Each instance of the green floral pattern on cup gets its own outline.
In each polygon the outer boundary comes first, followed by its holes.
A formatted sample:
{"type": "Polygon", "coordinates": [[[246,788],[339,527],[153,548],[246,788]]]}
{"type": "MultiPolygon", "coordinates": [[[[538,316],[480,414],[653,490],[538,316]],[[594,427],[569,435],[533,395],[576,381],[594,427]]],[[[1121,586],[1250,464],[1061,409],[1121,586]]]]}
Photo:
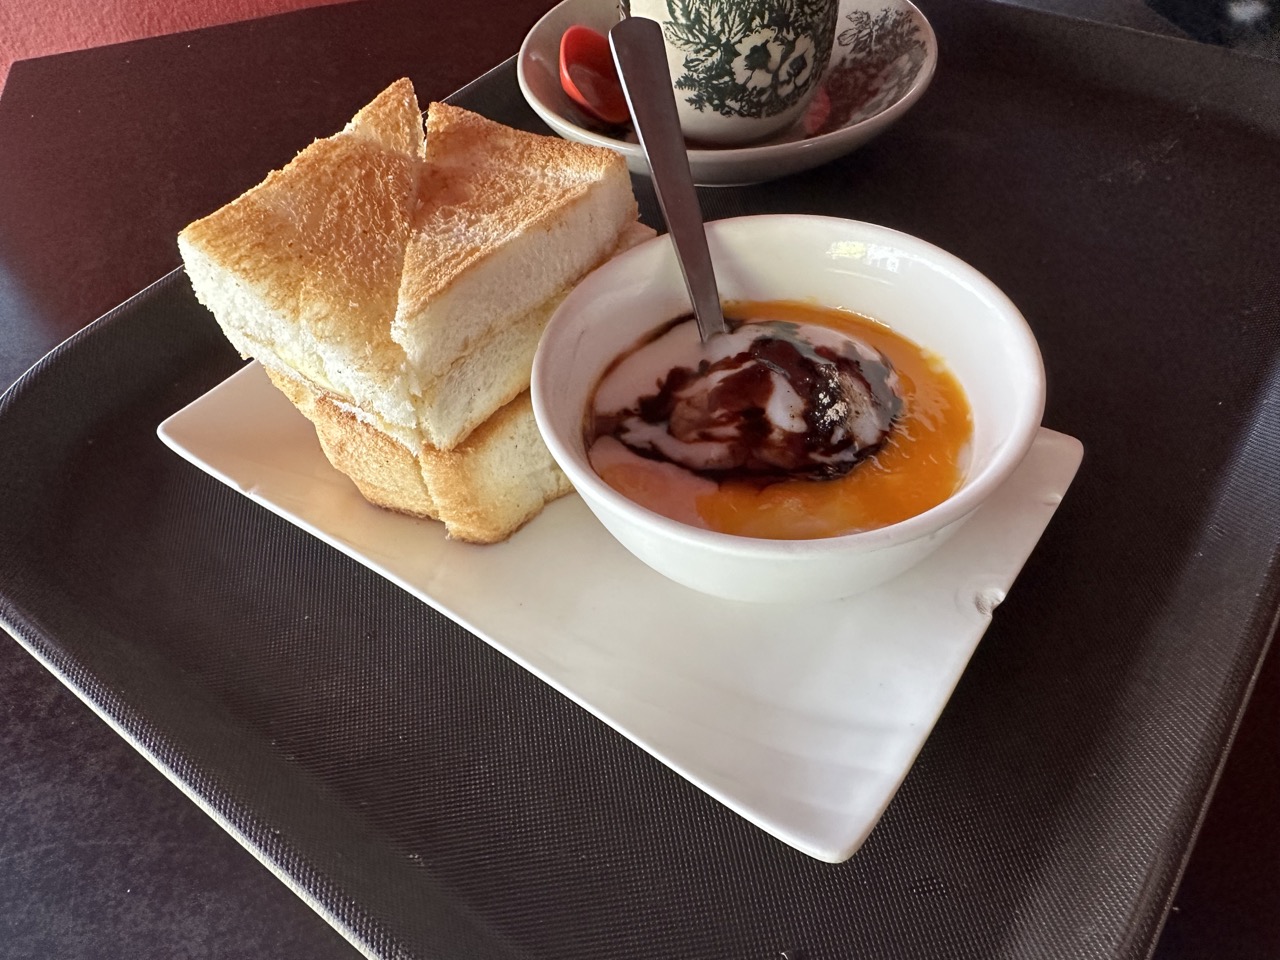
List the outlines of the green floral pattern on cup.
{"type": "Polygon", "coordinates": [[[669,18],[664,27],[668,44],[684,52],[684,73],[675,79],[675,90],[689,93],[685,101],[696,110],[731,117],[763,118],[773,116],[797,104],[817,83],[833,41],[838,6],[828,0],[666,0],[669,18]]]}

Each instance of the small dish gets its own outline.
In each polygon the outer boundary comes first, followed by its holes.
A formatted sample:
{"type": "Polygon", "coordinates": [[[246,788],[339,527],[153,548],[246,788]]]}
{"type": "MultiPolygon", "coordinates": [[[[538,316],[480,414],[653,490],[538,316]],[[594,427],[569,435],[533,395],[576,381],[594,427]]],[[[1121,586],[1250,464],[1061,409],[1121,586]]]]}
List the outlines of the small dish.
{"type": "MultiPolygon", "coordinates": [[[[803,118],[782,134],[752,146],[728,148],[690,146],[689,161],[696,184],[707,186],[725,186],[760,182],[811,169],[855,150],[896,122],[922,96],[932,77],[937,61],[937,40],[925,16],[908,0],[841,0],[835,48],[820,90],[803,118]]],[[[562,91],[559,75],[559,43],[564,31],[577,23],[606,33],[618,16],[614,0],[564,0],[539,20],[524,40],[517,59],[517,77],[522,94],[541,119],[564,138],[606,147],[622,153],[633,173],[648,175],[640,146],[629,131],[602,131],[562,91]]]]}
{"type": "Polygon", "coordinates": [[[972,417],[967,469],[958,489],[935,507],[887,526],[819,539],[773,540],[715,532],[665,517],[624,496],[603,480],[589,462],[582,426],[599,379],[618,357],[673,319],[689,313],[688,294],[670,242],[661,236],[634,248],[594,271],[573,290],[551,318],[535,355],[532,380],[533,411],[549,450],[585,502],[620,542],[651,567],[685,586],[726,599],[762,602],[823,602],[847,597],[896,577],[940,546],[1017,468],[1039,428],[1045,401],[1044,369],[1035,336],[1018,310],[996,286],[967,264],[931,244],[889,228],[851,220],[803,215],[772,215],[716,220],[705,226],[723,300],[794,301],[855,311],[883,324],[942,359],[965,392],[972,417]]]}

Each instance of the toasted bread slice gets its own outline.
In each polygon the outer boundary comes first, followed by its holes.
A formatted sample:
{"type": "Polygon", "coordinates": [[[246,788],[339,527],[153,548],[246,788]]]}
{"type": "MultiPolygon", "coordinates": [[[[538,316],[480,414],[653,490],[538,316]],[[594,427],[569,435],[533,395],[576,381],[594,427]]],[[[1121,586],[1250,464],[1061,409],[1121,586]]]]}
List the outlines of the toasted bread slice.
{"type": "Polygon", "coordinates": [[[534,418],[530,393],[526,390],[490,417],[461,444],[447,452],[425,446],[420,457],[420,468],[437,510],[450,537],[476,543],[490,543],[504,540],[540,512],[544,505],[572,491],[572,487],[546,448],[534,418]]]}
{"type": "MultiPolygon", "coordinates": [[[[423,435],[427,443],[442,450],[452,449],[498,409],[529,388],[533,361],[539,339],[551,316],[573,287],[571,282],[558,289],[550,299],[506,323],[478,343],[433,380],[420,379],[416,401],[423,435]]],[[[605,260],[655,236],[652,228],[633,220],[628,223],[605,260]]]]}
{"type": "MultiPolygon", "coordinates": [[[[456,364],[438,381],[437,393],[420,399],[425,423],[441,424],[463,437],[444,449],[423,438],[399,430],[289,369],[266,368],[273,383],[314,423],[324,453],[334,467],[348,476],[369,502],[415,516],[442,520],[450,537],[484,544],[505,539],[550,501],[571,491],[571,486],[548,453],[535,424],[529,395],[532,360],[545,323],[567,294],[567,289],[521,318],[456,364]],[[478,417],[476,411],[491,411],[498,396],[497,412],[478,417]]],[[[617,253],[653,236],[654,230],[636,222],[625,231],[617,253]]]]}
{"type": "Polygon", "coordinates": [[[399,80],[376,98],[338,134],[307,146],[291,163],[222,209],[182,230],[178,242],[194,289],[241,354],[259,359],[278,388],[312,421],[328,459],[373,503],[413,515],[442,519],[451,536],[483,543],[503,539],[569,487],[538,435],[527,393],[533,353],[547,319],[575,281],[614,252],[653,234],[639,224],[624,162],[609,151],[513,131],[456,108],[433,105],[427,140],[411,83],[399,80]],[[465,329],[452,327],[472,304],[476,309],[465,329]],[[424,351],[414,355],[397,330],[424,351]]]}
{"type": "Polygon", "coordinates": [[[408,249],[392,336],[402,346],[423,386],[441,377],[461,357],[583,276],[615,247],[623,230],[638,217],[625,160],[612,151],[512,129],[456,107],[432,102],[427,113],[427,165],[408,249]]]}
{"type": "Polygon", "coordinates": [[[272,381],[313,424],[325,456],[335,468],[349,477],[363,496],[373,504],[417,517],[439,519],[439,512],[424,479],[416,453],[357,408],[283,369],[264,368],[272,381]]]}
{"type": "Polygon", "coordinates": [[[449,537],[476,543],[493,543],[506,539],[550,502],[573,489],[548,452],[533,417],[530,394],[527,389],[486,420],[462,443],[447,452],[426,446],[416,455],[355,408],[281,371],[266,370],[272,381],[315,426],[322,449],[333,466],[351,479],[365,499],[377,505],[419,517],[443,520],[449,537]]]}
{"type": "Polygon", "coordinates": [[[417,434],[417,418],[403,349],[390,338],[425,149],[420,110],[410,82],[404,79],[392,85],[356,115],[341,133],[309,145],[287,166],[224,207],[182,230],[177,241],[197,298],[211,310],[235,347],[271,369],[295,372],[319,387],[370,411],[407,438],[417,434]]]}

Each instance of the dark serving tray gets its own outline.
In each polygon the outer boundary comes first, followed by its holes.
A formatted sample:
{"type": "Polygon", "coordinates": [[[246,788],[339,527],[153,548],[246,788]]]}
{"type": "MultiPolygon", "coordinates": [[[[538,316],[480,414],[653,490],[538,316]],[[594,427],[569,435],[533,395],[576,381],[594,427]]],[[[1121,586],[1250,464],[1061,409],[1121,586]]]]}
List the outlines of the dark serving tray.
{"type": "MultiPolygon", "coordinates": [[[[1144,957],[1151,948],[1280,606],[1276,561],[1280,536],[1280,275],[1275,268],[1280,205],[1280,73],[1274,65],[1187,43],[991,4],[940,0],[924,5],[940,36],[941,64],[929,94],[896,128],[854,155],[805,175],[754,187],[702,192],[708,216],[805,211],[874,220],[940,244],[986,272],[1022,309],[1040,339],[1051,384],[1045,425],[1083,439],[1087,457],[1070,494],[996,619],[905,784],[867,843],[847,864],[824,865],[769,839],[487,646],[359,565],[212,480],[161,446],[155,425],[241,365],[176,272],[65,342],[0,399],[0,618],[22,643],[368,954],[385,957],[583,958],[722,957],[1144,957]]],[[[537,129],[507,63],[457,94],[455,101],[513,125],[537,129]]],[[[647,217],[654,214],[647,183],[636,183],[647,217]]]]}

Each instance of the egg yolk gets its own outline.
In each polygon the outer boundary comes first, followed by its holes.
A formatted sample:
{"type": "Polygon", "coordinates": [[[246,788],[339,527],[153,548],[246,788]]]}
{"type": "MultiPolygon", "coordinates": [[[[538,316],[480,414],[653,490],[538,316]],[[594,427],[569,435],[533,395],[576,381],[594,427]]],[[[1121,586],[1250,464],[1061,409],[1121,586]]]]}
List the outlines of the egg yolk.
{"type": "MultiPolygon", "coordinates": [[[[726,303],[726,315],[741,319],[764,316],[779,320],[828,326],[864,341],[888,358],[897,373],[903,407],[884,445],[842,477],[825,480],[794,479],[766,484],[737,479],[700,483],[692,505],[681,508],[679,519],[723,533],[769,539],[815,539],[874,529],[915,516],[945,501],[963,482],[963,460],[973,430],[970,408],[959,382],[940,359],[882,324],[853,313],[796,302],[726,303]]],[[[600,472],[605,481],[635,502],[669,516],[673,513],[657,465],[619,464],[600,472]]]]}

